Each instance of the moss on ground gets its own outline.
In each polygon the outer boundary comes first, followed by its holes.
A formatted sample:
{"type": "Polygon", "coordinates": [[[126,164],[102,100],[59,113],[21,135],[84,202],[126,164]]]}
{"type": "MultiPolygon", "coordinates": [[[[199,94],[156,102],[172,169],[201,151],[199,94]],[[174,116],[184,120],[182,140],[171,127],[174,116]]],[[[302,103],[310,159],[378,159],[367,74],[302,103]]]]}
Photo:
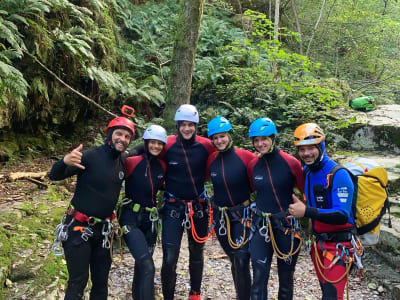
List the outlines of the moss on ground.
{"type": "MultiPolygon", "coordinates": [[[[68,202],[64,200],[69,197],[62,186],[50,188],[40,199],[29,202],[25,202],[15,207],[0,212],[0,231],[0,266],[8,266],[9,271],[6,276],[13,281],[13,287],[6,288],[0,291],[0,299],[16,299],[23,295],[31,299],[35,299],[35,295],[48,291],[50,285],[54,290],[65,284],[67,277],[67,271],[65,261],[63,256],[59,257],[54,256],[50,250],[52,244],[55,237],[54,232],[55,227],[60,221],[68,202]]],[[[2,283],[0,281],[1,286],[4,286],[5,277],[2,283]]]]}

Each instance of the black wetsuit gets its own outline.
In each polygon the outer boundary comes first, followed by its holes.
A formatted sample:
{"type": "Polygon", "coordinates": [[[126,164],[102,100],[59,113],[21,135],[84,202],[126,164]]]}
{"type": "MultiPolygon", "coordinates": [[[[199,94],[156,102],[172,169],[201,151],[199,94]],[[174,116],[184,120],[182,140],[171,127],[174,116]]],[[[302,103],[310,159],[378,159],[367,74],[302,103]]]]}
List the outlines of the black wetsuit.
{"type": "Polygon", "coordinates": [[[130,157],[126,159],[127,178],[125,184],[125,196],[131,200],[128,204],[123,206],[119,222],[124,231],[124,239],[132,255],[135,259],[135,264],[134,279],[132,285],[132,291],[133,299],[138,300],[149,300],[154,299],[154,274],[155,270],[152,256],[157,237],[157,225],[150,220],[150,212],[146,208],[152,209],[153,208],[157,209],[156,196],[164,178],[166,167],[164,162],[148,153],[138,156],[130,157]]]}
{"type": "MultiPolygon", "coordinates": [[[[119,152],[106,144],[83,152],[81,165],[85,166],[84,171],[74,166],[67,166],[62,159],[54,164],[49,175],[50,180],[61,180],[74,175],[78,175],[76,189],[71,204],[76,210],[90,217],[105,219],[113,215],[120,191],[122,182],[125,177],[125,168],[119,152]]],[[[110,250],[102,247],[103,241],[102,229],[105,222],[99,222],[94,225],[90,226],[94,235],[86,241],[82,239],[80,231],[72,229],[89,226],[86,222],[82,223],[75,220],[68,228],[69,238],[63,244],[69,275],[68,285],[64,299],[81,299],[88,280],[90,270],[92,285],[90,296],[90,300],[106,300],[108,295],[108,276],[111,264],[110,250]]],[[[69,214],[65,222],[70,223],[72,218],[69,214]]]]}
{"type": "MultiPolygon", "coordinates": [[[[183,230],[182,222],[185,217],[185,207],[184,202],[193,201],[193,206],[196,211],[200,210],[204,211],[201,215],[195,214],[194,219],[194,224],[199,237],[203,237],[207,234],[208,228],[207,220],[208,222],[207,206],[205,202],[200,203],[200,199],[204,193],[204,182],[206,170],[206,164],[209,154],[215,151],[209,139],[197,136],[191,140],[181,140],[175,136],[169,136],[164,150],[162,156],[167,165],[165,202],[162,212],[162,234],[163,262],[161,274],[163,294],[165,300],[173,299],[176,279],[176,266],[179,254],[183,230]]],[[[203,268],[203,243],[197,243],[193,238],[191,231],[188,229],[189,253],[189,269],[191,285],[191,294],[200,294],[203,268]]]]}
{"type": "MultiPolygon", "coordinates": [[[[293,187],[297,187],[304,193],[304,175],[299,161],[290,155],[282,151],[276,145],[273,151],[253,160],[250,164],[248,169],[250,181],[257,192],[256,205],[257,210],[262,212],[275,214],[280,213],[284,213],[292,202],[293,187]]],[[[250,242],[250,251],[253,269],[253,283],[251,291],[251,300],[262,300],[267,299],[268,295],[267,286],[273,253],[273,249],[270,241],[266,241],[265,237],[260,234],[259,229],[261,226],[261,216],[254,214],[253,221],[254,235],[250,242]]],[[[292,299],[293,295],[293,276],[298,255],[298,253],[285,260],[277,259],[279,280],[279,286],[278,299],[283,300],[292,299]]],[[[285,254],[289,252],[292,241],[291,234],[286,234],[286,230],[291,228],[289,220],[283,216],[272,217],[270,219],[272,225],[273,233],[279,249],[285,254]]],[[[293,249],[296,249],[299,243],[299,239],[294,238],[294,245],[293,249]]]]}
{"type": "MultiPolygon", "coordinates": [[[[214,192],[213,203],[215,205],[214,216],[215,231],[218,239],[223,249],[228,256],[231,262],[231,269],[238,300],[246,300],[250,299],[250,294],[251,280],[249,264],[250,257],[249,250],[248,242],[236,250],[229,245],[227,233],[221,228],[221,213],[218,209],[223,207],[236,208],[227,212],[230,222],[230,233],[232,241],[237,244],[243,243],[243,231],[246,226],[246,222],[243,222],[243,211],[247,209],[241,206],[247,200],[247,207],[249,204],[251,189],[247,173],[247,167],[250,161],[256,157],[251,152],[233,147],[224,152],[215,152],[210,155],[207,164],[208,174],[211,178],[214,192]]],[[[249,231],[246,227],[246,232],[245,239],[248,238],[249,231]]],[[[226,218],[222,218],[224,223],[226,218]]]]}

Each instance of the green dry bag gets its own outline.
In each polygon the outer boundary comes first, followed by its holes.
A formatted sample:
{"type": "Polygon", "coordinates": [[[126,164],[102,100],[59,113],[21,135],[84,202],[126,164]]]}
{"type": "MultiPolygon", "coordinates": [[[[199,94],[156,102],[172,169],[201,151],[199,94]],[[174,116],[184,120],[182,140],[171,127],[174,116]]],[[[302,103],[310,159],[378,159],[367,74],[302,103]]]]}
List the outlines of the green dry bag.
{"type": "Polygon", "coordinates": [[[374,98],[371,96],[364,96],[366,97],[361,97],[350,100],[349,103],[350,107],[356,110],[365,111],[371,111],[376,109],[376,104],[374,98]]]}

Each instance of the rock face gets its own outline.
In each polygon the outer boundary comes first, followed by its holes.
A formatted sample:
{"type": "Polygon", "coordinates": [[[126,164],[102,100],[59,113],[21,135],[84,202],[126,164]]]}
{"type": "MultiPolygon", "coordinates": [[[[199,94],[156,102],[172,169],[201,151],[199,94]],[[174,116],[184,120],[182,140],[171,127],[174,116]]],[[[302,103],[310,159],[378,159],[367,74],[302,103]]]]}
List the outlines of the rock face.
{"type": "Polygon", "coordinates": [[[349,140],[349,146],[355,150],[383,151],[381,150],[393,152],[399,154],[400,152],[400,105],[379,105],[376,110],[366,113],[359,113],[356,115],[357,119],[356,123],[352,124],[344,133],[345,137],[349,140]]]}

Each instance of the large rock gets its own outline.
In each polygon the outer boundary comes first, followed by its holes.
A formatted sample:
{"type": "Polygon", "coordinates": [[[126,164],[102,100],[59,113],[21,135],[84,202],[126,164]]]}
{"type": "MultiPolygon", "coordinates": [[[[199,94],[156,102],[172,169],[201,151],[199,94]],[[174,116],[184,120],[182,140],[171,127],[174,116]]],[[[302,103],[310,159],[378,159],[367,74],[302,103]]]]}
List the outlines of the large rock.
{"type": "Polygon", "coordinates": [[[388,151],[396,153],[400,153],[400,105],[392,105],[381,105],[377,107],[377,110],[366,113],[356,113],[357,121],[344,131],[345,136],[349,141],[349,145],[352,149],[366,151],[366,150],[373,151],[388,151]]]}

